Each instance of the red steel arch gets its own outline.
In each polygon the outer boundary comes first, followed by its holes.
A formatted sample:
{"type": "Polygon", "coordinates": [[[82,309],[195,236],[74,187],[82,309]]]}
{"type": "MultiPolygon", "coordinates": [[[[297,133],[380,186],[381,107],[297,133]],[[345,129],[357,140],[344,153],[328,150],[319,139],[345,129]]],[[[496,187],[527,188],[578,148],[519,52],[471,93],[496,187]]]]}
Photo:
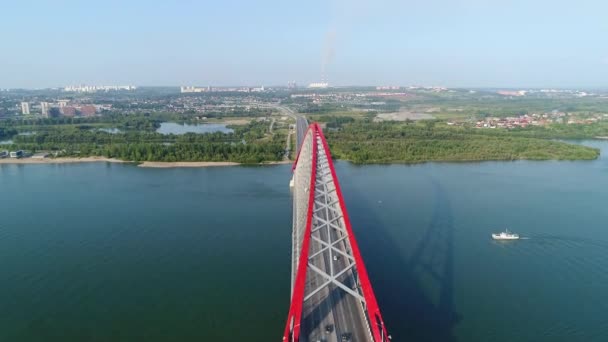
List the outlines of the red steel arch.
{"type": "MultiPolygon", "coordinates": [[[[301,246],[290,306],[284,334],[283,341],[300,341],[303,305],[306,291],[307,272],[309,268],[309,260],[315,200],[315,194],[317,178],[317,168],[320,156],[323,156],[322,162],[327,165],[331,174],[331,178],[338,200],[338,204],[341,211],[344,228],[347,233],[347,237],[355,264],[354,267],[359,281],[364,303],[361,304],[364,309],[369,331],[375,342],[385,342],[390,339],[383,321],[377,301],[362,257],[357,243],[347,211],[345,203],[331,155],[329,147],[320,127],[317,123],[313,123],[309,127],[302,144],[308,139],[312,139],[311,173],[308,194],[308,204],[305,229],[301,246]]],[[[295,173],[297,164],[301,157],[299,152],[293,167],[295,173]]]]}

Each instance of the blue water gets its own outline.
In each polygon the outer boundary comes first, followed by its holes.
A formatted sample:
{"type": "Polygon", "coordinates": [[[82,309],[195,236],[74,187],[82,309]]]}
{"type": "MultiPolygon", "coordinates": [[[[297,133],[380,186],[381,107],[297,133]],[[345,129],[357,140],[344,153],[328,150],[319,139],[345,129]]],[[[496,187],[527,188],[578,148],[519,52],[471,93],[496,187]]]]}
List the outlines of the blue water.
{"type": "Polygon", "coordinates": [[[170,122],[165,122],[161,123],[161,127],[157,129],[157,132],[163,134],[176,134],[178,135],[188,133],[200,133],[198,134],[218,132],[229,133],[234,131],[223,124],[181,124],[170,122]]]}
{"type": "MultiPolygon", "coordinates": [[[[64,165],[0,165],[0,341],[242,341],[280,341],[289,302],[291,202],[288,189],[290,166],[183,169],[144,169],[132,165],[100,164],[64,165]]],[[[395,341],[608,341],[608,229],[608,157],[593,161],[503,162],[445,164],[358,166],[338,161],[337,170],[354,227],[385,321],[395,341]],[[529,239],[508,243],[494,243],[489,235],[507,227],[529,239]]],[[[586,142],[607,151],[608,142],[586,142]]]]}

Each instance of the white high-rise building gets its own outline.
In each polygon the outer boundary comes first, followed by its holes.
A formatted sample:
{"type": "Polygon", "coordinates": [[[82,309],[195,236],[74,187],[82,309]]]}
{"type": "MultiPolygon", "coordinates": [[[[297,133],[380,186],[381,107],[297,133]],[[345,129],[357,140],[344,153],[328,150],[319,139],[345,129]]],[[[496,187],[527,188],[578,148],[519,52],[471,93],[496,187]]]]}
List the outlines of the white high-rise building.
{"type": "Polygon", "coordinates": [[[76,92],[83,93],[81,92],[90,93],[100,91],[106,91],[104,92],[113,91],[131,91],[136,90],[136,86],[119,86],[115,85],[107,86],[92,86],[82,85],[80,86],[66,86],[64,89],[65,92],[76,92]]]}
{"type": "Polygon", "coordinates": [[[21,102],[21,107],[23,116],[24,115],[29,115],[30,113],[29,103],[27,102],[21,102]]]}
{"type": "Polygon", "coordinates": [[[40,105],[41,109],[41,113],[43,117],[49,117],[49,112],[50,106],[48,102],[41,102],[40,105]]]}
{"type": "Polygon", "coordinates": [[[180,92],[183,93],[198,93],[207,91],[211,91],[210,85],[208,88],[203,88],[192,86],[181,86],[180,88],[180,92]]]}
{"type": "Polygon", "coordinates": [[[323,89],[330,87],[328,86],[330,85],[326,82],[316,82],[314,83],[310,83],[308,86],[308,88],[323,89]]]}

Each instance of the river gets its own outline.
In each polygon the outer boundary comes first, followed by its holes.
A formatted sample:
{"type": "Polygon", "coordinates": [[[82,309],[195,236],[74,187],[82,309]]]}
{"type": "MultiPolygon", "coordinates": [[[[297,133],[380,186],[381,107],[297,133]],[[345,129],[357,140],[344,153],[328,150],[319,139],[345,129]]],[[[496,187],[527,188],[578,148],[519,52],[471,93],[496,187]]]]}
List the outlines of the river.
{"type": "MultiPolygon", "coordinates": [[[[0,341],[280,341],[289,304],[291,233],[290,165],[187,169],[151,169],[119,164],[94,163],[67,165],[0,165],[0,341]]],[[[608,341],[608,229],[608,157],[592,161],[433,163],[417,165],[356,166],[340,161],[336,166],[353,224],[385,321],[395,341],[608,341]],[[489,235],[506,227],[527,238],[511,243],[494,243],[489,235]]],[[[587,142],[608,152],[608,142],[587,142]]]]}

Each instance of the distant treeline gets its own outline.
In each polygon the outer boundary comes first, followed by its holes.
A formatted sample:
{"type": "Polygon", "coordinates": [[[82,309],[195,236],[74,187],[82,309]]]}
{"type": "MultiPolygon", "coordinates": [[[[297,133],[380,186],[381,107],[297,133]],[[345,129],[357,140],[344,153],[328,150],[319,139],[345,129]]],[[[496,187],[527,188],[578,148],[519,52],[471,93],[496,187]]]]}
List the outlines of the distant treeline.
{"type": "Polygon", "coordinates": [[[534,160],[563,159],[571,160],[586,159],[596,159],[599,155],[599,150],[588,147],[550,140],[528,137],[525,133],[493,130],[482,130],[455,128],[439,125],[435,121],[408,125],[394,122],[383,123],[359,122],[345,125],[339,130],[326,132],[334,157],[349,160],[356,163],[388,163],[395,162],[414,163],[430,161],[473,161],[530,159],[534,160]]]}
{"type": "Polygon", "coordinates": [[[608,122],[596,122],[598,123],[586,124],[553,124],[545,126],[529,126],[525,128],[517,128],[509,130],[497,129],[473,129],[479,134],[501,136],[512,136],[536,138],[549,139],[591,139],[600,136],[608,136],[608,122]]]}
{"type": "Polygon", "coordinates": [[[318,118],[318,121],[326,123],[326,127],[331,128],[338,128],[343,127],[341,126],[348,123],[352,123],[356,120],[354,118],[347,116],[333,116],[323,115],[318,118]]]}
{"type": "Polygon", "coordinates": [[[284,152],[285,135],[276,134],[271,137],[266,136],[268,129],[267,123],[261,122],[253,122],[246,126],[238,126],[234,128],[234,133],[217,133],[198,134],[190,133],[182,135],[165,135],[150,131],[135,130],[114,134],[92,129],[86,125],[60,126],[54,129],[38,131],[35,135],[21,135],[14,137],[14,143],[12,147],[29,151],[57,151],[59,156],[102,156],[131,161],[229,161],[243,163],[256,163],[281,160],[284,152]]]}
{"type": "Polygon", "coordinates": [[[12,128],[10,128],[0,127],[0,140],[10,138],[17,134],[18,133],[16,129],[12,128]]]}
{"type": "Polygon", "coordinates": [[[309,103],[305,105],[305,106],[298,109],[298,112],[302,113],[317,114],[328,114],[336,111],[340,109],[340,107],[336,104],[315,104],[309,103]]]}
{"type": "Polygon", "coordinates": [[[158,128],[163,121],[179,122],[200,122],[199,117],[215,118],[232,117],[258,117],[272,115],[272,109],[262,109],[252,108],[248,110],[243,107],[237,107],[233,110],[224,112],[214,111],[202,113],[197,113],[193,111],[188,111],[184,113],[165,113],[161,112],[125,114],[117,113],[104,113],[103,115],[90,117],[64,117],[13,119],[9,119],[0,121],[0,127],[22,127],[27,128],[34,127],[38,128],[48,126],[90,124],[107,124],[118,128],[142,130],[154,130],[158,128]]]}

